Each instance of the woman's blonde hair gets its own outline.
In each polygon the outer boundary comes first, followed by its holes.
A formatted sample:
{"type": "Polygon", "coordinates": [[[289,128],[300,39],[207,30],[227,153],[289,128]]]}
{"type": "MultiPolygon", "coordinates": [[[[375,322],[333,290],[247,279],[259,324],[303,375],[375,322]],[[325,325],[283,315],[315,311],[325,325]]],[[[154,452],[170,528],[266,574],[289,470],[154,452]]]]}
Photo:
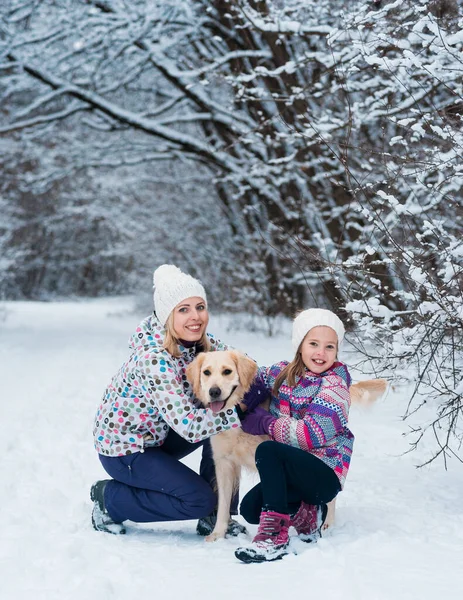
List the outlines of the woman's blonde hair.
{"type": "MultiPolygon", "coordinates": [[[[163,346],[173,357],[179,358],[181,355],[179,348],[180,343],[178,338],[175,333],[173,321],[174,321],[174,311],[171,311],[166,322],[165,326],[165,330],[166,330],[164,339],[163,346]]],[[[210,351],[211,345],[208,337],[205,330],[203,334],[197,343],[202,346],[204,352],[210,351]]]]}

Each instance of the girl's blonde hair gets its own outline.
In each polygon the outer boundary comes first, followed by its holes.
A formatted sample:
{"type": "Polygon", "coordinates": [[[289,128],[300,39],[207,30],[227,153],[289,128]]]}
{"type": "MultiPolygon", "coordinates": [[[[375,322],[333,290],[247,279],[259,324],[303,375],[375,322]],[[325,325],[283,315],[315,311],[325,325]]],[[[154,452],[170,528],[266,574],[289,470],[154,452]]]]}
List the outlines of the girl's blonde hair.
{"type": "MultiPolygon", "coordinates": [[[[179,358],[181,354],[179,347],[180,342],[175,332],[173,323],[174,319],[174,311],[171,311],[166,322],[165,326],[165,330],[166,330],[164,339],[163,346],[173,357],[179,358]]],[[[205,330],[203,334],[198,342],[202,347],[205,352],[210,351],[211,345],[208,337],[205,330]]]]}
{"type": "Polygon", "coordinates": [[[306,367],[302,359],[302,355],[299,350],[294,358],[279,374],[276,379],[273,387],[272,392],[273,397],[277,397],[279,389],[285,379],[286,379],[289,386],[293,387],[296,383],[296,377],[300,377],[304,374],[306,367]]]}

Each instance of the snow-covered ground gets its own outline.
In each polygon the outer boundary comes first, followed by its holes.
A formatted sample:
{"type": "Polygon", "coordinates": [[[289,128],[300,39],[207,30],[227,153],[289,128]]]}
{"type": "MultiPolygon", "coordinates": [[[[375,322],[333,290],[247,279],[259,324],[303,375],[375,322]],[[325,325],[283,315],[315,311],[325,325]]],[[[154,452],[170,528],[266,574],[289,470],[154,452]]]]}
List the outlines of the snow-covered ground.
{"type": "MultiPolygon", "coordinates": [[[[105,476],[92,445],[92,424],[94,411],[107,382],[127,354],[127,339],[142,316],[131,313],[130,298],[60,303],[0,303],[1,426],[0,441],[0,507],[2,518],[0,538],[0,599],[119,600],[177,598],[196,600],[291,597],[327,600],[391,600],[460,599],[463,594],[463,467],[455,461],[446,473],[440,464],[417,470],[418,454],[402,454],[409,442],[402,435],[407,426],[401,421],[405,395],[403,390],[392,391],[372,409],[352,408],[350,422],[356,437],[353,460],[345,491],[338,497],[336,526],[317,544],[304,546],[303,551],[271,564],[245,565],[234,559],[233,549],[246,540],[229,539],[211,545],[195,535],[195,522],[129,525],[127,536],[118,537],[94,532],[90,521],[91,505],[88,493],[92,481],[105,476]]],[[[289,333],[269,339],[260,334],[228,331],[226,317],[211,319],[210,332],[254,357],[260,364],[291,357],[289,333]]],[[[256,481],[247,476],[240,489],[244,493],[256,481]]],[[[197,451],[186,460],[191,467],[199,463],[197,451]]]]}

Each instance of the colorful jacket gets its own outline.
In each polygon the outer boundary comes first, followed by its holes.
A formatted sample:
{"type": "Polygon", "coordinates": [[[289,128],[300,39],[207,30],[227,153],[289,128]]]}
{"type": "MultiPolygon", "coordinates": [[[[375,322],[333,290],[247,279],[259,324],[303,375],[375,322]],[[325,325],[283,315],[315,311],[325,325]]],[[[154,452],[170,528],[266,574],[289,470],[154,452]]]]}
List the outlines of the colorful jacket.
{"type": "MultiPolygon", "coordinates": [[[[197,349],[180,346],[181,356],[176,359],[162,347],[165,331],[154,315],[147,318],[139,325],[129,341],[131,354],[107,387],[97,411],[94,424],[94,443],[98,453],[111,456],[120,456],[140,451],[148,447],[162,445],[170,428],[189,441],[198,442],[218,432],[241,426],[236,410],[232,409],[215,414],[209,409],[201,408],[201,404],[194,398],[191,386],[186,378],[185,369],[195,356],[197,349]]],[[[212,351],[228,349],[225,345],[208,334],[212,351]]]]}
{"type": "MultiPolygon", "coordinates": [[[[333,469],[339,479],[342,489],[344,485],[352,454],[354,437],[347,426],[350,403],[349,389],[351,378],[346,366],[337,361],[329,370],[319,375],[308,371],[301,377],[296,379],[296,386],[290,387],[285,379],[279,390],[278,397],[272,397],[269,410],[276,419],[270,428],[270,435],[273,440],[299,448],[316,456],[333,469]]],[[[281,362],[269,367],[261,367],[256,378],[256,386],[265,386],[270,393],[279,373],[287,366],[288,362],[281,362]]]]}

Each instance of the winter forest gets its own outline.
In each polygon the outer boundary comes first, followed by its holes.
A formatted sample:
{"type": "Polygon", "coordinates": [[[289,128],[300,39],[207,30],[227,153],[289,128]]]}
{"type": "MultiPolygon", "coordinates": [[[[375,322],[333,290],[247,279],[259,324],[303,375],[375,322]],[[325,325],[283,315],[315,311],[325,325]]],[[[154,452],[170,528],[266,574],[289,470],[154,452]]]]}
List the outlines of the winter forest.
{"type": "Polygon", "coordinates": [[[328,307],[343,313],[351,325],[353,342],[363,371],[412,383],[406,416],[432,405],[433,417],[413,427],[413,446],[429,435],[435,442],[435,451],[421,461],[461,457],[463,382],[463,160],[463,0],[129,0],[3,0],[0,9],[0,204],[0,299],[35,300],[150,293],[153,267],[164,262],[175,263],[205,282],[213,309],[265,317],[269,334],[278,316],[290,316],[307,305],[328,307]]]}

